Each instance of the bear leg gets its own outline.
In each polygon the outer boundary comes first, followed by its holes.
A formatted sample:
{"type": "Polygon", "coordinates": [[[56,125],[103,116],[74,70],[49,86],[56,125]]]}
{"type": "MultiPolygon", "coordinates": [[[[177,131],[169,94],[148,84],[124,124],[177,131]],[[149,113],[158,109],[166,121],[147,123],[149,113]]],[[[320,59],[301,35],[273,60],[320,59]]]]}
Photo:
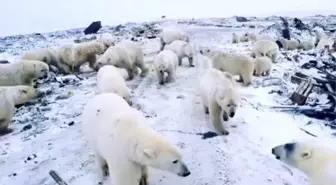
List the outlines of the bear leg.
{"type": "Polygon", "coordinates": [[[172,71],[167,71],[167,76],[165,82],[170,82],[174,81],[175,77],[174,79],[174,75],[172,71]]]}
{"type": "Polygon", "coordinates": [[[146,166],[142,166],[141,169],[141,176],[139,185],[148,185],[148,170],[146,166]]]}
{"type": "Polygon", "coordinates": [[[239,82],[243,82],[243,79],[241,75],[239,75],[239,78],[235,81],[239,82]]]}
{"type": "Polygon", "coordinates": [[[137,67],[139,67],[141,69],[141,73],[140,75],[141,77],[145,77],[147,74],[149,70],[145,65],[144,63],[144,59],[142,55],[140,58],[139,56],[135,63],[137,67]]]}
{"type": "Polygon", "coordinates": [[[164,73],[159,71],[155,72],[157,73],[157,77],[160,85],[163,85],[164,83],[164,73]]]}
{"type": "Polygon", "coordinates": [[[205,114],[209,114],[209,108],[207,106],[203,105],[204,110],[205,114]]]}
{"type": "Polygon", "coordinates": [[[95,153],[95,161],[98,171],[99,178],[102,180],[104,176],[108,176],[109,175],[108,166],[105,160],[96,152],[95,153]]]}
{"type": "Polygon", "coordinates": [[[270,74],[270,70],[266,70],[265,75],[265,76],[269,76],[270,74]]]}
{"type": "Polygon", "coordinates": [[[276,63],[277,57],[277,53],[275,51],[275,53],[270,56],[272,57],[270,57],[273,63],[276,63]]]}
{"type": "Polygon", "coordinates": [[[8,126],[10,122],[10,120],[6,119],[0,119],[0,136],[8,134],[12,132],[14,130],[10,128],[8,128],[8,126]]]}
{"type": "Polygon", "coordinates": [[[113,182],[110,184],[117,185],[139,185],[142,176],[142,172],[141,165],[137,164],[132,161],[130,161],[126,158],[122,159],[118,158],[120,159],[113,159],[119,161],[110,162],[108,161],[110,180],[113,182]]]}
{"type": "Polygon", "coordinates": [[[182,57],[178,57],[178,65],[181,66],[182,64],[182,57]]]}
{"type": "Polygon", "coordinates": [[[226,130],[224,128],[222,124],[221,109],[219,105],[217,103],[213,102],[211,103],[210,103],[209,107],[210,121],[214,128],[217,132],[223,135],[229,135],[229,132],[226,130]]]}
{"type": "Polygon", "coordinates": [[[94,53],[93,55],[89,55],[87,59],[87,61],[89,62],[89,66],[91,69],[95,69],[94,68],[96,61],[96,56],[94,53]]]}
{"type": "Polygon", "coordinates": [[[191,67],[195,67],[195,65],[193,63],[193,57],[188,57],[189,63],[190,68],[191,67]]]}
{"type": "Polygon", "coordinates": [[[160,50],[161,52],[164,48],[166,44],[163,40],[162,36],[160,39],[160,43],[161,47],[160,45],[160,50]]]}

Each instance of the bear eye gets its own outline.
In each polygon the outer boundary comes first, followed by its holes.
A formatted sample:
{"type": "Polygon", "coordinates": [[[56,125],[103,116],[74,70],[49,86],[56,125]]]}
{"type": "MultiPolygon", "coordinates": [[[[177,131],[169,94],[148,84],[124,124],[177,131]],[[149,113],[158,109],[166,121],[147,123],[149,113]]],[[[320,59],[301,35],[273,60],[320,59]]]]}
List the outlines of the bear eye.
{"type": "Polygon", "coordinates": [[[28,92],[25,90],[21,90],[23,91],[21,92],[26,94],[28,92]]]}
{"type": "Polygon", "coordinates": [[[302,153],[301,156],[304,158],[306,158],[309,154],[305,152],[306,153],[302,153]]]}
{"type": "Polygon", "coordinates": [[[172,163],[176,164],[178,161],[179,160],[174,160],[172,163]]]}
{"type": "Polygon", "coordinates": [[[210,49],[207,49],[207,52],[210,52],[210,49]]]}

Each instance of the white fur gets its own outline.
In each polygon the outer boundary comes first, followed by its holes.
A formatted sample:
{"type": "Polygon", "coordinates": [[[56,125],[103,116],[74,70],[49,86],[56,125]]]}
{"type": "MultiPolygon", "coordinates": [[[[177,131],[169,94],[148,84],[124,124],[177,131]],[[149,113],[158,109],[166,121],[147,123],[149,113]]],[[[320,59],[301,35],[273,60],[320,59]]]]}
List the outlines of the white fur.
{"type": "Polygon", "coordinates": [[[166,49],[171,50],[177,54],[179,62],[178,63],[180,67],[182,64],[182,59],[185,57],[187,57],[189,61],[189,65],[190,67],[194,67],[193,60],[193,56],[192,49],[191,45],[187,42],[180,40],[175,40],[170,44],[165,46],[164,49],[166,49]]]}
{"type": "Polygon", "coordinates": [[[276,62],[277,60],[277,56],[279,51],[279,47],[278,46],[274,41],[266,40],[257,40],[252,46],[252,51],[251,56],[255,58],[256,57],[265,56],[269,57],[272,61],[272,62],[276,62]]]}
{"type": "Polygon", "coordinates": [[[113,185],[132,185],[147,184],[147,166],[171,172],[182,176],[186,176],[190,174],[189,170],[183,161],[180,153],[161,135],[157,131],[152,130],[144,116],[138,111],[132,108],[119,96],[113,93],[103,93],[97,95],[88,101],[83,110],[82,118],[83,132],[95,154],[95,159],[100,178],[104,175],[104,169],[107,164],[108,170],[113,185]]]}
{"type": "Polygon", "coordinates": [[[297,40],[289,40],[284,38],[280,38],[279,40],[281,43],[285,51],[286,50],[294,50],[299,48],[300,44],[297,40]]]}
{"type": "Polygon", "coordinates": [[[111,33],[106,33],[108,32],[101,34],[99,39],[100,39],[101,42],[105,45],[106,49],[111,46],[114,46],[115,44],[115,39],[111,33]]]}
{"type": "Polygon", "coordinates": [[[31,60],[21,60],[6,64],[1,64],[0,67],[0,86],[9,86],[22,85],[33,86],[33,81],[39,78],[45,78],[47,77],[49,72],[49,68],[47,64],[41,61],[31,60]]]}
{"type": "Polygon", "coordinates": [[[145,65],[144,60],[144,56],[142,48],[137,44],[133,42],[127,40],[119,43],[114,46],[110,46],[103,55],[99,57],[96,63],[94,68],[97,70],[103,66],[106,65],[113,65],[116,67],[118,67],[126,69],[130,80],[134,78],[138,71],[137,67],[141,69],[141,74],[139,75],[143,77],[146,76],[149,70],[148,69],[145,65]]]}
{"type": "Polygon", "coordinates": [[[3,135],[11,132],[13,130],[8,128],[11,121],[14,115],[14,109],[15,111],[14,103],[13,99],[9,98],[8,95],[10,95],[2,90],[0,90],[0,135],[3,135]]]}
{"type": "Polygon", "coordinates": [[[111,65],[106,65],[99,69],[99,70],[97,74],[97,92],[100,93],[105,93],[109,92],[118,94],[119,96],[123,98],[131,105],[132,103],[130,99],[131,95],[131,91],[127,86],[124,79],[121,75],[119,70],[115,67],[111,65]]]}
{"type": "Polygon", "coordinates": [[[207,48],[201,50],[201,54],[202,54],[210,58],[212,62],[212,67],[219,70],[224,71],[226,71],[234,75],[239,75],[241,80],[243,81],[244,85],[249,85],[250,83],[251,85],[254,68],[254,62],[252,58],[251,57],[244,54],[238,53],[228,53],[216,50],[212,50],[207,48]]]}
{"type": "Polygon", "coordinates": [[[305,51],[310,50],[314,48],[315,48],[314,43],[313,41],[307,40],[303,40],[305,41],[301,41],[300,44],[299,48],[305,50],[305,51]]]}
{"type": "MultiPolygon", "coordinates": [[[[286,164],[295,168],[301,171],[306,174],[309,178],[312,185],[335,185],[336,179],[336,154],[335,145],[331,146],[331,144],[324,143],[323,139],[317,139],[315,140],[311,140],[288,143],[274,147],[272,150],[272,152],[278,159],[286,164]]],[[[333,141],[324,141],[329,143],[333,141]]]]}
{"type": "Polygon", "coordinates": [[[239,36],[235,33],[233,33],[232,36],[232,43],[239,43],[239,36]]]}
{"type": "MultiPolygon", "coordinates": [[[[321,39],[324,38],[328,38],[327,34],[323,31],[325,30],[315,29],[313,30],[315,34],[315,38],[314,45],[317,46],[321,39]]],[[[321,49],[323,49],[322,47],[321,49]]]]}
{"type": "Polygon", "coordinates": [[[315,47],[318,49],[323,49],[327,46],[329,46],[329,49],[331,49],[334,43],[334,40],[330,38],[326,37],[322,37],[319,41],[317,46],[315,47]]]}
{"type": "Polygon", "coordinates": [[[154,69],[155,69],[159,84],[163,85],[165,83],[171,82],[175,80],[176,74],[176,70],[178,63],[178,57],[176,53],[171,50],[163,50],[155,57],[154,62],[154,69]],[[164,79],[165,72],[167,75],[166,79],[164,79]]]}
{"type": "Polygon", "coordinates": [[[18,105],[23,104],[31,100],[35,99],[40,96],[42,92],[30,86],[22,85],[17,85],[13,86],[0,86],[0,91],[7,94],[7,98],[9,98],[14,101],[14,105],[18,105]]]}
{"type": "Polygon", "coordinates": [[[23,55],[21,59],[24,60],[35,60],[42,61],[49,65],[54,65],[52,66],[58,67],[58,63],[59,63],[58,59],[53,49],[45,48],[41,48],[37,49],[31,50],[27,52],[23,55]]]}
{"type": "Polygon", "coordinates": [[[201,77],[199,87],[201,98],[205,113],[209,113],[210,118],[210,122],[214,128],[219,134],[227,135],[230,133],[222,126],[222,120],[227,121],[229,120],[229,117],[234,117],[236,110],[238,106],[239,100],[235,82],[232,75],[227,72],[223,72],[216,69],[212,68],[207,70],[207,72],[201,77]]]}
{"type": "Polygon", "coordinates": [[[272,68],[272,61],[267,57],[256,57],[258,58],[254,59],[255,63],[255,76],[269,76],[271,72],[272,68]]]}
{"type": "Polygon", "coordinates": [[[188,42],[189,42],[189,36],[183,31],[179,29],[169,28],[163,28],[162,31],[160,38],[161,46],[160,50],[163,50],[164,46],[171,43],[176,40],[182,40],[188,42]]]}

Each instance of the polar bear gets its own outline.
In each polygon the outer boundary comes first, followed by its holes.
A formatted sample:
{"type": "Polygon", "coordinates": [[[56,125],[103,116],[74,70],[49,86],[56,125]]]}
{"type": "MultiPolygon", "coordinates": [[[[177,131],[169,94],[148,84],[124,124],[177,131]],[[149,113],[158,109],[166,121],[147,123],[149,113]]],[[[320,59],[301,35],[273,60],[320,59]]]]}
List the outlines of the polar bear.
{"type": "Polygon", "coordinates": [[[270,58],[274,64],[277,60],[278,53],[279,51],[279,47],[276,43],[276,42],[268,40],[257,40],[252,46],[252,51],[251,56],[254,58],[262,56],[266,56],[270,58]]]}
{"type": "Polygon", "coordinates": [[[278,41],[280,42],[276,42],[279,48],[284,48],[284,50],[294,50],[299,48],[300,46],[300,42],[296,40],[289,40],[285,38],[281,37],[281,39],[280,37],[278,41]]]}
{"type": "Polygon", "coordinates": [[[140,68],[141,72],[140,76],[142,77],[146,76],[149,70],[146,66],[144,62],[144,54],[142,48],[137,44],[131,41],[126,40],[119,43],[114,46],[109,47],[103,55],[99,57],[94,67],[97,71],[100,68],[105,65],[113,65],[116,67],[118,67],[126,69],[129,77],[129,80],[132,80],[137,73],[138,72],[137,67],[140,68]]]}
{"type": "Polygon", "coordinates": [[[243,84],[247,86],[247,85],[251,84],[252,80],[253,73],[255,68],[253,58],[244,54],[238,53],[232,53],[224,52],[207,48],[204,48],[200,50],[201,54],[206,56],[210,58],[212,62],[212,67],[222,71],[226,71],[234,75],[239,75],[239,78],[240,77],[238,81],[243,82],[243,84]]]}
{"type": "Polygon", "coordinates": [[[195,67],[195,65],[193,63],[193,56],[192,49],[191,45],[187,42],[180,40],[176,40],[174,41],[168,45],[167,45],[163,48],[166,49],[171,50],[177,54],[178,58],[178,65],[181,66],[182,64],[182,59],[185,57],[187,57],[189,61],[189,66],[191,67],[195,67]]]}
{"type": "Polygon", "coordinates": [[[8,128],[11,121],[14,115],[14,109],[15,111],[14,103],[12,99],[7,97],[8,94],[1,91],[0,89],[0,136],[3,135],[7,134],[13,131],[12,129],[8,128]]]}
{"type": "Polygon", "coordinates": [[[58,59],[53,49],[47,48],[40,48],[32,50],[31,50],[27,52],[23,55],[21,59],[24,60],[35,60],[42,61],[49,65],[49,68],[52,69],[51,66],[55,66],[57,69],[59,63],[58,59]]]}
{"type": "Polygon", "coordinates": [[[299,49],[305,50],[305,51],[313,49],[315,46],[314,47],[314,42],[309,40],[303,40],[305,41],[300,41],[300,44],[299,49]]]}
{"type": "Polygon", "coordinates": [[[13,86],[0,86],[0,91],[1,93],[5,93],[7,94],[6,97],[12,100],[15,106],[24,104],[25,103],[29,101],[43,96],[44,93],[30,86],[22,85],[17,85],[13,86]]]}
{"type": "Polygon", "coordinates": [[[160,85],[162,85],[166,82],[167,83],[175,80],[176,73],[176,69],[178,64],[178,57],[176,53],[170,50],[163,50],[155,57],[153,65],[157,75],[158,80],[160,85]],[[166,72],[167,74],[166,80],[164,80],[164,76],[166,72]]]}
{"type": "Polygon", "coordinates": [[[49,68],[47,64],[41,61],[33,60],[20,60],[7,64],[1,64],[0,67],[0,86],[10,86],[21,85],[34,86],[34,85],[33,81],[39,78],[48,78],[49,68]]]}
{"type": "Polygon", "coordinates": [[[184,162],[181,155],[175,147],[167,141],[167,139],[151,128],[146,119],[139,111],[130,107],[125,100],[116,94],[112,93],[103,93],[97,95],[88,101],[83,110],[82,118],[83,132],[95,154],[95,159],[98,169],[100,179],[105,175],[109,174],[113,185],[147,185],[147,167],[151,167],[162,170],[171,172],[183,177],[189,176],[190,172],[187,166],[184,162]]]}
{"type": "Polygon", "coordinates": [[[78,73],[80,72],[80,68],[84,63],[88,62],[90,68],[94,68],[94,64],[96,63],[96,55],[102,54],[105,50],[106,46],[102,43],[98,41],[94,40],[96,41],[91,41],[79,43],[70,43],[62,45],[61,47],[56,50],[56,54],[59,60],[59,63],[60,71],[65,74],[78,73]]]}
{"type": "Polygon", "coordinates": [[[176,40],[182,40],[189,43],[189,36],[183,31],[179,29],[169,28],[163,28],[162,31],[160,38],[161,45],[160,50],[161,51],[163,50],[165,45],[168,44],[169,44],[176,40]]]}
{"type": "Polygon", "coordinates": [[[235,33],[233,33],[232,36],[232,42],[233,44],[238,43],[239,43],[239,36],[235,33]]]}
{"type": "Polygon", "coordinates": [[[318,44],[322,38],[328,38],[327,34],[323,31],[325,30],[319,30],[321,29],[314,28],[313,31],[315,35],[315,39],[314,44],[316,48],[318,44]]]}
{"type": "Polygon", "coordinates": [[[204,108],[204,112],[210,116],[210,121],[214,128],[219,134],[227,135],[230,133],[222,126],[222,121],[228,121],[229,119],[234,117],[239,101],[238,93],[236,87],[235,80],[234,82],[233,77],[230,73],[221,71],[213,68],[209,68],[201,77],[199,87],[200,94],[202,103],[204,108]]]}
{"type": "Polygon", "coordinates": [[[255,63],[255,67],[254,74],[256,76],[269,76],[272,69],[272,61],[267,57],[258,57],[254,59],[255,63]]]}
{"type": "Polygon", "coordinates": [[[108,48],[108,47],[116,45],[115,44],[115,39],[111,33],[106,33],[108,32],[101,34],[99,39],[101,43],[102,42],[105,46],[105,50],[109,49],[108,48]]]}
{"type": "Polygon", "coordinates": [[[322,37],[319,41],[316,47],[318,49],[325,49],[325,47],[329,47],[327,48],[331,49],[334,43],[334,40],[331,38],[326,37],[322,37]]]}
{"type": "Polygon", "coordinates": [[[336,179],[336,152],[335,148],[319,140],[308,140],[306,141],[300,141],[288,143],[281,145],[272,148],[272,154],[276,156],[277,159],[292,167],[296,168],[304,173],[308,176],[310,180],[312,185],[335,185],[336,179]]]}
{"type": "Polygon", "coordinates": [[[99,69],[98,73],[97,74],[97,92],[100,93],[104,93],[109,92],[118,94],[118,95],[126,100],[129,104],[129,105],[133,105],[130,99],[131,95],[131,91],[127,86],[124,79],[117,68],[112,65],[106,65],[99,69]]]}

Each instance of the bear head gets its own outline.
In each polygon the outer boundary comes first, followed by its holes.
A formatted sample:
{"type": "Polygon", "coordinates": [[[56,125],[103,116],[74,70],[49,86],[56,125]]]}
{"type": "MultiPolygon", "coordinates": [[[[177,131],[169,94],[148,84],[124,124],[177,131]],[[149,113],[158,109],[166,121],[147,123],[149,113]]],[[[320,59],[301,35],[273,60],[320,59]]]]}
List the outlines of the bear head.
{"type": "Polygon", "coordinates": [[[21,61],[23,73],[27,75],[27,78],[37,79],[46,78],[48,77],[49,70],[49,66],[45,63],[41,61],[33,60],[23,60],[21,61]]]}
{"type": "Polygon", "coordinates": [[[23,104],[29,101],[43,96],[43,92],[39,91],[32,87],[23,85],[19,85],[17,86],[13,86],[7,87],[8,89],[7,91],[12,98],[14,102],[15,105],[18,105],[23,104]]]}
{"type": "Polygon", "coordinates": [[[222,117],[224,121],[228,121],[230,116],[231,119],[232,118],[235,116],[238,104],[238,100],[236,92],[233,89],[229,88],[223,89],[225,88],[217,88],[215,92],[215,97],[217,104],[221,107],[222,111],[222,117]]]}

